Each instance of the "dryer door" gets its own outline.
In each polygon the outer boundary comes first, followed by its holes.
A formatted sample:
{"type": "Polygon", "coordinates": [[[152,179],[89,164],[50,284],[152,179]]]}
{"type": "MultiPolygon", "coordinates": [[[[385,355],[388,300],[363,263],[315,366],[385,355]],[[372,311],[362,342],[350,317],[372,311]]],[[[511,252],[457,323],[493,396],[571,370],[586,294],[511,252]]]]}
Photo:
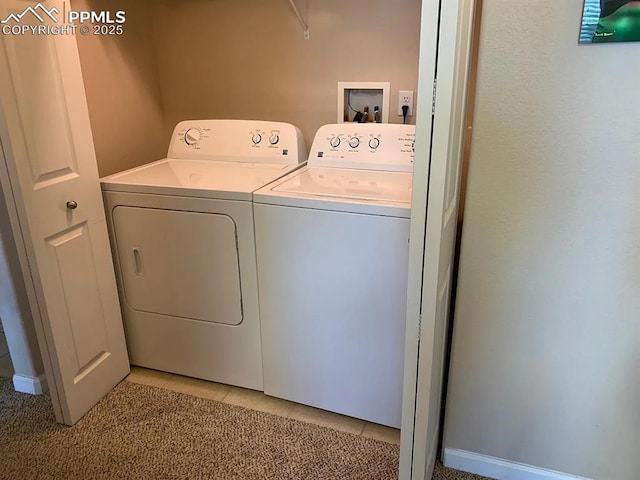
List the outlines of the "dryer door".
{"type": "Polygon", "coordinates": [[[238,325],[243,320],[236,225],[228,215],[124,206],[119,206],[113,210],[114,228],[126,302],[134,310],[221,324],[238,325]]]}

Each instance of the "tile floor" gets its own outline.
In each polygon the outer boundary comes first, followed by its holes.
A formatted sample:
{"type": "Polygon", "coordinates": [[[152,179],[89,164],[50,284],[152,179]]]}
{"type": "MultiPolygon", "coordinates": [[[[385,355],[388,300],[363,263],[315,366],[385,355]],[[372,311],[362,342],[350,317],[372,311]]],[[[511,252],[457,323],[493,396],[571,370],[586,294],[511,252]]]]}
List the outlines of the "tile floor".
{"type": "Polygon", "coordinates": [[[10,378],[13,376],[14,372],[13,366],[11,360],[5,335],[0,326],[0,377],[5,377],[10,378]]]}
{"type": "Polygon", "coordinates": [[[400,434],[399,430],[295,403],[289,401],[267,396],[261,392],[186,377],[132,366],[130,375],[125,380],[132,382],[159,387],[182,393],[223,402],[323,426],[346,432],[396,444],[400,444],[400,434]]]}

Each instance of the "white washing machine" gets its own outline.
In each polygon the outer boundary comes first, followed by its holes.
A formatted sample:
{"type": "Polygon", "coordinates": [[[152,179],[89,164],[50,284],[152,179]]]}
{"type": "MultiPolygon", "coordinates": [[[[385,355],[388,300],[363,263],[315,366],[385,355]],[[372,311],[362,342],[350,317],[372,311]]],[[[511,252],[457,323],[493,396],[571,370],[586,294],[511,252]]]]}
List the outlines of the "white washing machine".
{"type": "Polygon", "coordinates": [[[323,126],[316,134],[307,166],[254,193],[254,206],[263,350],[264,390],[267,394],[396,428],[400,428],[403,370],[410,206],[415,126],[376,124],[340,124],[323,126]]]}
{"type": "Polygon", "coordinates": [[[175,129],[170,143],[168,158],[101,179],[103,193],[117,274],[131,364],[258,390],[262,390],[263,382],[252,197],[254,191],[298,168],[306,153],[301,133],[292,125],[272,122],[227,120],[182,121],[175,129]]]}

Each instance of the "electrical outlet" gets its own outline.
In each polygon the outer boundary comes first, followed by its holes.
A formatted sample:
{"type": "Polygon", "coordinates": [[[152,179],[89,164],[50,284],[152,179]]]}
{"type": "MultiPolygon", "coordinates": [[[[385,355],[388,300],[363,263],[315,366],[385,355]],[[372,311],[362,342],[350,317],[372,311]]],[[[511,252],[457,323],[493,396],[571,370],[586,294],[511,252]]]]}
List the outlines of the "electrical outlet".
{"type": "Polygon", "coordinates": [[[409,108],[408,111],[407,116],[413,116],[414,95],[414,91],[399,91],[398,104],[398,115],[403,116],[402,106],[406,104],[409,108]]]}

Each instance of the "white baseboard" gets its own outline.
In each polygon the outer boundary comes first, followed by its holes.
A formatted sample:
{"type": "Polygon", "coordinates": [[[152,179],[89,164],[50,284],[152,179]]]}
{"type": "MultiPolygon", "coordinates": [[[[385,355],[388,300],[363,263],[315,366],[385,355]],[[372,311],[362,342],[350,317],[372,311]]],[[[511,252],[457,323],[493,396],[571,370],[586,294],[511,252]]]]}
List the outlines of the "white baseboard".
{"type": "Polygon", "coordinates": [[[464,471],[484,476],[498,480],[590,480],[586,478],[532,466],[466,451],[455,449],[449,449],[445,448],[443,462],[446,467],[464,471]]]}
{"type": "Polygon", "coordinates": [[[37,377],[31,377],[22,375],[14,374],[13,379],[14,388],[18,392],[38,395],[48,391],[48,387],[45,374],[43,374],[37,377]]]}

